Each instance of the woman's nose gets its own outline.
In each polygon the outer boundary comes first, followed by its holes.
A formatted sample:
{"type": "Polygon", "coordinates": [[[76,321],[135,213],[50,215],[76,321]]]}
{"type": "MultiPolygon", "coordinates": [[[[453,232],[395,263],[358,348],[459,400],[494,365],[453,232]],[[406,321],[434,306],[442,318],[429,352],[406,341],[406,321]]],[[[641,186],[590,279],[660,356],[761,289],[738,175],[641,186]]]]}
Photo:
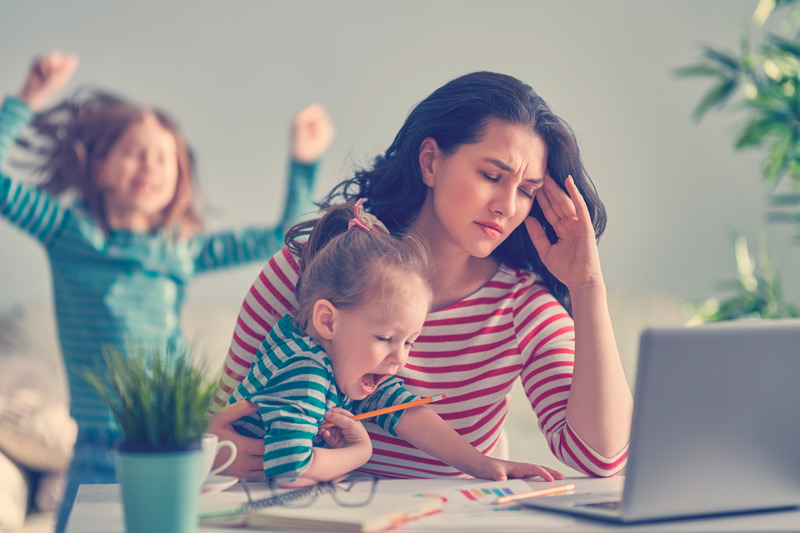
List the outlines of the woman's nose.
{"type": "Polygon", "coordinates": [[[490,205],[491,211],[505,218],[509,218],[514,216],[516,209],[515,198],[516,188],[511,189],[503,188],[498,189],[495,194],[490,205]]]}

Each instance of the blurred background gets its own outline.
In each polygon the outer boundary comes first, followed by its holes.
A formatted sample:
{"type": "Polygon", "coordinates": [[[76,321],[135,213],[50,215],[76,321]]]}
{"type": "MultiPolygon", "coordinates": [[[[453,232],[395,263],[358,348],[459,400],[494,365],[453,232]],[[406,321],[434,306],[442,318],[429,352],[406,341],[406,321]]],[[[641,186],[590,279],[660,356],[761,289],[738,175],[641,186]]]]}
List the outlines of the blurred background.
{"type": "MultiPolygon", "coordinates": [[[[116,91],[138,102],[160,106],[175,116],[197,154],[202,190],[211,209],[207,224],[213,229],[277,222],[284,192],[290,117],[311,102],[321,102],[331,113],[338,135],[324,158],[317,190],[320,195],[387,147],[410,109],[434,89],[465,72],[487,69],[511,74],[531,84],[574,129],[587,167],[609,211],[609,223],[600,248],[609,291],[667,295],[687,301],[723,294],[717,283],[736,277],[729,232],[736,229],[755,245],[758,230],[765,227],[775,266],[783,275],[787,298],[800,301],[800,280],[794,275],[800,262],[800,247],[791,244],[795,227],[764,223],[765,188],[759,177],[764,151],[735,152],[731,145],[743,122],[735,113],[711,113],[701,122],[692,121],[691,113],[711,85],[706,79],[676,79],[674,69],[696,61],[705,42],[736,49],[742,28],[750,22],[757,0],[590,1],[342,1],[334,2],[195,1],[191,2],[10,2],[3,5],[0,20],[0,90],[6,94],[17,93],[34,55],[56,48],[78,53],[81,64],[68,89],[88,83],[116,91]]],[[[0,312],[52,298],[46,257],[37,243],[5,222],[0,222],[0,312]]],[[[261,265],[195,278],[188,301],[218,303],[236,309],[261,265]]]]}

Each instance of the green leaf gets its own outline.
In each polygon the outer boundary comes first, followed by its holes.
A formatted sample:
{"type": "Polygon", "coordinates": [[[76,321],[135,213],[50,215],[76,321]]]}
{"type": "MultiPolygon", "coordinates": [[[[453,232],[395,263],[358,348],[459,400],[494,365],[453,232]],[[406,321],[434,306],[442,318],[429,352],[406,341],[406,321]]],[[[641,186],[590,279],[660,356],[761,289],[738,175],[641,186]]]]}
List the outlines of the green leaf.
{"type": "Polygon", "coordinates": [[[748,147],[757,146],[761,144],[767,136],[781,130],[786,128],[786,124],[777,120],[772,116],[756,119],[749,123],[735,143],[735,149],[739,150],[748,147]]]}
{"type": "Polygon", "coordinates": [[[796,57],[800,57],[800,41],[787,39],[781,36],[771,33],[766,37],[769,43],[781,51],[787,53],[796,57]]]}
{"type": "Polygon", "coordinates": [[[782,173],[788,162],[787,159],[792,142],[792,132],[786,129],[772,147],[763,167],[762,174],[764,180],[768,187],[773,188],[776,186],[782,173]]]}
{"type": "Polygon", "coordinates": [[[723,105],[733,93],[737,86],[737,82],[735,78],[722,79],[714,88],[711,89],[706,95],[694,111],[693,116],[695,120],[700,120],[711,107],[723,105]]]}
{"type": "Polygon", "coordinates": [[[732,71],[737,72],[742,70],[742,65],[738,57],[727,51],[709,46],[705,46],[703,54],[710,60],[723,66],[732,71]]]}
{"type": "Polygon", "coordinates": [[[707,76],[724,77],[728,76],[726,71],[718,67],[707,64],[696,64],[677,68],[672,71],[674,76],[679,78],[686,77],[707,76]]]}

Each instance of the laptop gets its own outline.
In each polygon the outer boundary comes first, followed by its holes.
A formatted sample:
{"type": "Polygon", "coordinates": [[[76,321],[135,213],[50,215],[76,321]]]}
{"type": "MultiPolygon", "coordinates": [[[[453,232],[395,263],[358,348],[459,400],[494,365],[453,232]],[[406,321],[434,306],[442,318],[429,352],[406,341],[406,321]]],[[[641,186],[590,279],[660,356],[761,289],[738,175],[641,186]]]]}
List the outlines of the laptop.
{"type": "Polygon", "coordinates": [[[641,334],[630,444],[622,492],[549,496],[516,500],[528,507],[618,522],[629,523],[800,507],[800,319],[775,320],[722,322],[682,328],[648,328],[641,334]]]}

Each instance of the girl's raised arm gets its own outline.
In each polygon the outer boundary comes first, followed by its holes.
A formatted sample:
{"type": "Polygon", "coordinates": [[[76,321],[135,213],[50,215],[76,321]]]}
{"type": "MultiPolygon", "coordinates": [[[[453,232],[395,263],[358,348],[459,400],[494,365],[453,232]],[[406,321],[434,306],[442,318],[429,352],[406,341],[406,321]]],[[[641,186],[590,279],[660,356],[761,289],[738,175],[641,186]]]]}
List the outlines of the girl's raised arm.
{"type": "Polygon", "coordinates": [[[18,98],[29,106],[35,112],[40,111],[55,94],[62,90],[78,66],[78,57],[74,54],[54,51],[43,56],[36,58],[31,66],[23,87],[18,94],[18,98]]]}

